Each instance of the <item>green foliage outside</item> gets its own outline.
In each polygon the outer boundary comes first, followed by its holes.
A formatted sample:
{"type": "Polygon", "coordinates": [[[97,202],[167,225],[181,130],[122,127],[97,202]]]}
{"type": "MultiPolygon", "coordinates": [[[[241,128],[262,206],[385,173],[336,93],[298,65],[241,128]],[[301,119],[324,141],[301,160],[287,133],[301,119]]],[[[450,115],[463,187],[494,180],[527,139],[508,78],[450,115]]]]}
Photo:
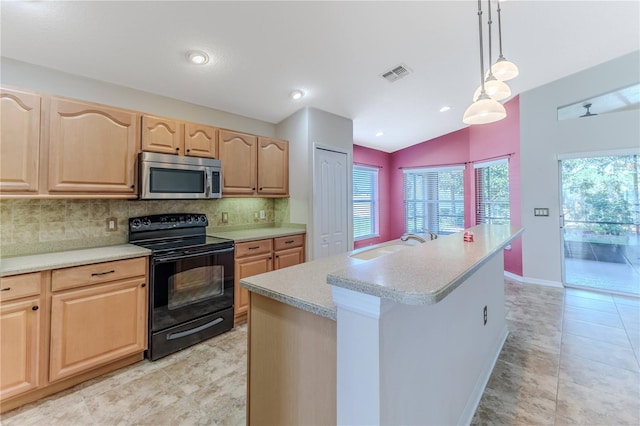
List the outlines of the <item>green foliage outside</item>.
{"type": "Polygon", "coordinates": [[[565,238],[569,240],[619,244],[625,244],[628,235],[637,232],[638,208],[638,159],[636,155],[574,159],[562,161],[562,190],[565,221],[565,238]]]}

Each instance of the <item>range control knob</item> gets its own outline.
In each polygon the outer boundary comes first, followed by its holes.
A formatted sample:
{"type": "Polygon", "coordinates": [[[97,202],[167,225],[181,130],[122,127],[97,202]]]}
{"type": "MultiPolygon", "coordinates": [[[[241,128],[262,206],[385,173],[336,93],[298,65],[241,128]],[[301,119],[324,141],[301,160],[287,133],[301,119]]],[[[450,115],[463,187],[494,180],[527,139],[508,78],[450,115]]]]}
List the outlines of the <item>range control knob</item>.
{"type": "Polygon", "coordinates": [[[141,220],[137,218],[131,221],[131,228],[135,229],[139,228],[142,224],[141,220]]]}
{"type": "Polygon", "coordinates": [[[206,215],[199,215],[199,219],[202,223],[206,223],[207,220],[206,215]]]}
{"type": "Polygon", "coordinates": [[[151,220],[147,217],[146,217],[142,219],[142,225],[146,227],[147,227],[151,225],[151,220]]]}
{"type": "MultiPolygon", "coordinates": [[[[188,223],[192,223],[194,219],[194,217],[190,215],[187,215],[186,218],[186,222],[188,223]]],[[[197,222],[197,217],[195,218],[196,220],[197,222]]]]}

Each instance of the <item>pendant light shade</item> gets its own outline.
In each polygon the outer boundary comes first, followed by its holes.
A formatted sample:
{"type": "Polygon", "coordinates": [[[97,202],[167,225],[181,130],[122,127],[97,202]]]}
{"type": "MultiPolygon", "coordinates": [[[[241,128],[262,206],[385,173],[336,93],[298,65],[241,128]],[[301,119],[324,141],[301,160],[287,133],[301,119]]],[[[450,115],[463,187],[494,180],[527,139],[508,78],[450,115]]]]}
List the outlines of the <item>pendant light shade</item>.
{"type": "MultiPolygon", "coordinates": [[[[503,82],[498,79],[492,74],[490,79],[485,80],[484,86],[486,94],[493,100],[500,101],[508,98],[511,94],[511,90],[507,84],[503,82]]],[[[473,96],[474,101],[478,99],[482,90],[482,86],[479,86],[476,90],[473,96]]]]}
{"type": "Polygon", "coordinates": [[[491,123],[502,119],[506,117],[506,111],[503,105],[497,101],[492,99],[484,92],[475,102],[468,107],[463,116],[463,123],[471,125],[491,123]]]}
{"type": "MultiPolygon", "coordinates": [[[[483,48],[482,25],[482,17],[481,0],[478,0],[478,16],[480,63],[480,78],[481,82],[480,91],[477,97],[474,95],[475,100],[466,110],[463,116],[463,123],[471,125],[491,123],[506,118],[506,111],[504,106],[487,94],[484,73],[483,48]]],[[[492,82],[497,81],[490,73],[488,81],[492,82]]]]}
{"type": "Polygon", "coordinates": [[[517,67],[514,63],[507,60],[502,56],[500,56],[495,64],[492,65],[491,70],[496,79],[503,81],[507,81],[512,79],[519,75],[519,71],[517,67]]]}

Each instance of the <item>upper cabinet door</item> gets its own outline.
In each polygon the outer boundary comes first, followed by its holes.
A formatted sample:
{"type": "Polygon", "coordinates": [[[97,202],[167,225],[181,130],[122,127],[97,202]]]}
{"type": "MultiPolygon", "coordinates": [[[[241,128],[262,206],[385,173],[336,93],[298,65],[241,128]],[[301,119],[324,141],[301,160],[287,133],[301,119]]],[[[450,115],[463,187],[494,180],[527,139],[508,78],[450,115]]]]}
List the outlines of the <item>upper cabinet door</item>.
{"type": "Polygon", "coordinates": [[[183,141],[184,141],[183,132],[183,123],[173,119],[144,115],[142,118],[142,151],[149,151],[161,153],[176,154],[184,154],[183,141]]]}
{"type": "Polygon", "coordinates": [[[0,191],[37,192],[39,175],[38,171],[39,161],[40,132],[41,97],[34,93],[12,90],[3,88],[0,92],[0,110],[1,114],[0,125],[0,191]]]}
{"type": "Polygon", "coordinates": [[[289,189],[289,178],[288,174],[289,164],[289,146],[287,141],[269,138],[260,137],[258,145],[258,193],[268,195],[288,195],[289,189]]]}
{"type": "Polygon", "coordinates": [[[136,112],[93,104],[69,100],[53,97],[51,101],[49,153],[49,191],[100,193],[117,194],[134,194],[135,171],[134,167],[136,153],[139,146],[139,116],[136,112]]]}
{"type": "Polygon", "coordinates": [[[220,130],[219,150],[220,158],[222,164],[223,186],[222,190],[224,195],[235,194],[253,194],[256,190],[257,136],[249,135],[230,131],[220,130]]]}
{"type": "Polygon", "coordinates": [[[217,149],[218,129],[213,127],[200,124],[186,122],[185,125],[185,155],[212,158],[218,158],[217,149]]]}

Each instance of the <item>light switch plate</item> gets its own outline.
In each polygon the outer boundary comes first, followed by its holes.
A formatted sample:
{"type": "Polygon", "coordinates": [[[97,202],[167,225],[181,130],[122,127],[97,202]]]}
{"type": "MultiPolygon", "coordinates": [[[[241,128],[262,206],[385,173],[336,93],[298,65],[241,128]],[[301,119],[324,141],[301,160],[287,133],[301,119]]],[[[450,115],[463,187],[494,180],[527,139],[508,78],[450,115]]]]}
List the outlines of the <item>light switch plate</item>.
{"type": "Polygon", "coordinates": [[[549,208],[534,208],[534,216],[549,216],[549,208]]]}

